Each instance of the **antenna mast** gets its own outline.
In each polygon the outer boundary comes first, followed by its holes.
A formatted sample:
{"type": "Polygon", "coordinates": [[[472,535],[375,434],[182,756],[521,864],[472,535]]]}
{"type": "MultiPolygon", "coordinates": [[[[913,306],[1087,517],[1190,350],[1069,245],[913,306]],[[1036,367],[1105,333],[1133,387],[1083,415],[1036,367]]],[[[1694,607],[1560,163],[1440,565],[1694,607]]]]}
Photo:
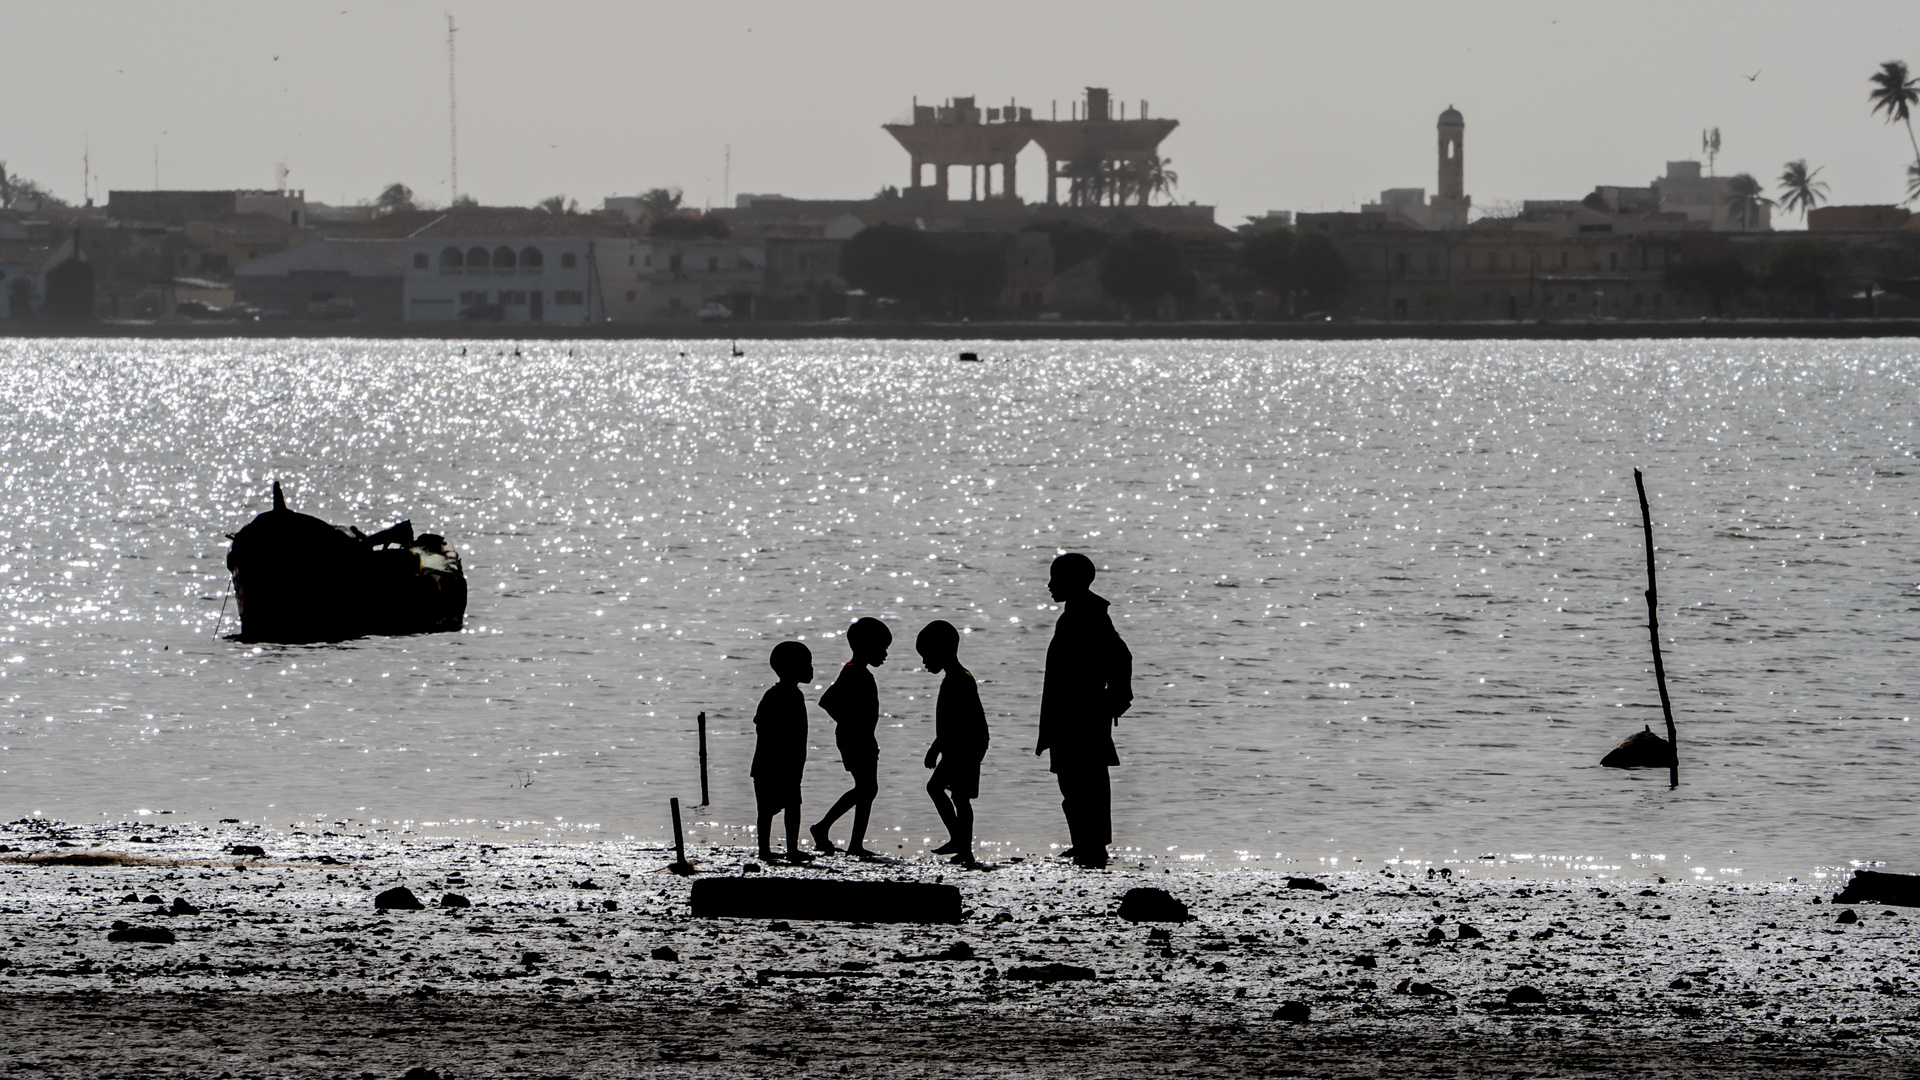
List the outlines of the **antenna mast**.
{"type": "Polygon", "coordinates": [[[453,202],[457,202],[459,197],[457,145],[457,104],[455,80],[455,36],[456,28],[453,16],[449,12],[446,17],[448,26],[447,43],[448,57],[450,181],[450,195],[453,202]]]}
{"type": "Polygon", "coordinates": [[[730,165],[731,159],[730,144],[725,144],[724,149],[723,182],[723,208],[731,206],[732,202],[730,187],[730,165]]]}

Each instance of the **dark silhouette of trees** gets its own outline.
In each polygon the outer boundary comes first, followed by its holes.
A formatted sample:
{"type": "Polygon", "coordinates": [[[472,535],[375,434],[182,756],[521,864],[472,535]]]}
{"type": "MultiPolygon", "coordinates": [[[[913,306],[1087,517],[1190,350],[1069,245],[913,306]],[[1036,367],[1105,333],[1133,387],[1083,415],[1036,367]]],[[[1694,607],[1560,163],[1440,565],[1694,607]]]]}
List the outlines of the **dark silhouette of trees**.
{"type": "Polygon", "coordinates": [[[639,205],[647,220],[679,212],[683,197],[681,189],[674,187],[654,187],[643,192],[638,198],[639,205]]]}
{"type": "Polygon", "coordinates": [[[452,209],[477,209],[482,204],[472,195],[463,193],[455,197],[451,204],[452,209]]]}
{"type": "Polygon", "coordinates": [[[374,202],[376,216],[385,216],[393,213],[417,210],[413,192],[403,184],[397,182],[387,186],[379,195],[374,202]]]}
{"type": "Polygon", "coordinates": [[[1056,275],[1080,264],[1104,251],[1111,239],[1111,234],[1103,229],[1065,218],[1047,218],[1034,221],[1024,227],[1022,231],[1047,233],[1054,258],[1054,268],[1056,275]]]}
{"type": "Polygon", "coordinates": [[[1728,179],[1726,205],[1740,221],[1743,230],[1750,229],[1759,218],[1762,207],[1773,205],[1773,200],[1762,195],[1763,189],[1759,182],[1748,173],[1740,173],[1728,179]]]}
{"type": "Polygon", "coordinates": [[[556,194],[538,202],[535,208],[541,211],[552,215],[577,214],[579,210],[577,200],[570,200],[563,194],[556,194]]]}
{"type": "Polygon", "coordinates": [[[1192,301],[1196,286],[1196,277],[1171,236],[1156,229],[1138,229],[1113,240],[1106,250],[1100,272],[1101,288],[1136,315],[1148,315],[1162,296],[1170,296],[1182,304],[1192,301]]]}
{"type": "Polygon", "coordinates": [[[955,311],[971,314],[991,312],[1006,281],[1006,237],[967,237],[939,238],[902,226],[883,223],[860,231],[841,250],[840,277],[870,295],[904,303],[921,313],[955,311]]]}
{"type": "Polygon", "coordinates": [[[1787,163],[1779,179],[1783,197],[1780,204],[1790,212],[1798,211],[1804,219],[1809,211],[1825,201],[1828,185],[1815,179],[1823,167],[1808,170],[1805,158],[1787,163]]]}
{"type": "Polygon", "coordinates": [[[1314,232],[1299,234],[1287,229],[1272,229],[1257,233],[1242,247],[1239,266],[1261,287],[1284,302],[1290,315],[1300,313],[1300,301],[1305,300],[1313,308],[1330,308],[1337,305],[1351,284],[1351,271],[1329,236],[1314,232]]]}
{"type": "Polygon", "coordinates": [[[647,226],[647,235],[654,238],[687,240],[706,239],[726,239],[732,236],[731,225],[725,216],[715,211],[709,211],[700,214],[688,213],[672,213],[653,218],[647,226]]]}
{"type": "Polygon", "coordinates": [[[1841,248],[1831,242],[1810,237],[1797,237],[1774,244],[1768,251],[1764,269],[1764,285],[1769,293],[1786,299],[1791,305],[1823,314],[1835,290],[1844,275],[1845,255],[1841,248]]]}
{"type": "Polygon", "coordinates": [[[1727,302],[1743,295],[1753,285],[1752,276],[1742,263],[1730,256],[1714,259],[1691,260],[1669,266],[1662,276],[1663,284],[1683,294],[1708,300],[1716,316],[1724,314],[1727,302]]]}
{"type": "Polygon", "coordinates": [[[0,161],[0,209],[11,208],[25,201],[34,201],[49,207],[64,207],[68,205],[65,201],[55,196],[43,185],[7,170],[6,161],[0,161]]]}

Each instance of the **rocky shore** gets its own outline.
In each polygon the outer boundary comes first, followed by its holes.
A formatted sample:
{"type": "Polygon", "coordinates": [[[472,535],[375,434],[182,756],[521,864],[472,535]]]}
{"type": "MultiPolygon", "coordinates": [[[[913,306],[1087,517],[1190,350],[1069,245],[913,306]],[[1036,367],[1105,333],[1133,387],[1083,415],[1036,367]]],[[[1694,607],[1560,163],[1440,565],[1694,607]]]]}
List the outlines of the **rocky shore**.
{"type": "Polygon", "coordinates": [[[1914,910],[1831,904],[1832,885],[1511,879],[1381,867],[1308,877],[1261,869],[1187,871],[1141,864],[1094,873],[1032,860],[968,871],[930,861],[864,863],[833,857],[804,868],[766,868],[743,849],[689,851],[702,875],[771,874],[943,882],[960,888],[966,913],[959,925],[703,920],[688,913],[689,879],[663,870],[673,853],[650,845],[411,839],[332,828],[278,832],[233,823],[211,830],[145,825],[84,826],[28,819],[0,829],[0,1065],[6,1075],[97,1077],[400,1077],[419,1067],[452,1078],[667,1076],[1608,1076],[1647,1072],[1831,1077],[1912,1075],[1920,1034],[1914,910]],[[1184,923],[1128,922],[1116,913],[1127,890],[1164,888],[1193,912],[1184,923]],[[392,889],[407,889],[420,908],[375,906],[392,889]]]}

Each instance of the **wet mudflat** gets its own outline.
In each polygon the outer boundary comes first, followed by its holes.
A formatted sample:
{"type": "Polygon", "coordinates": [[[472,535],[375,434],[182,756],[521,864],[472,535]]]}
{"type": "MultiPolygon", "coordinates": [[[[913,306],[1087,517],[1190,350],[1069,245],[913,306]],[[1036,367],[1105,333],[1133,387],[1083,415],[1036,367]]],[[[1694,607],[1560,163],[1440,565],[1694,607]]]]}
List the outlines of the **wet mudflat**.
{"type": "MultiPolygon", "coordinates": [[[[1315,875],[1324,892],[1270,869],[1175,872],[1133,866],[1092,873],[1030,860],[974,873],[927,861],[880,865],[833,859],[779,874],[940,881],[960,887],[968,912],[959,926],[696,920],[687,915],[688,880],[660,871],[672,853],[649,845],[415,841],[371,835],[64,825],[40,820],[0,828],[0,976],[0,1074],[165,1077],[399,1076],[419,1064],[453,1077],[1006,1075],[1601,1076],[1660,1069],[1724,1075],[1900,1076],[1920,1041],[1913,911],[1826,903],[1832,885],[1659,883],[1596,878],[1431,880],[1394,867],[1315,875]],[[1192,907],[1192,921],[1130,924],[1116,915],[1123,894],[1137,886],[1163,887],[1192,907]],[[402,885],[422,900],[422,910],[376,910],[375,895],[402,885]],[[116,927],[169,931],[172,943],[107,940],[116,927]],[[1291,1001],[1309,1007],[1305,1023],[1274,1018],[1291,1001]]],[[[690,853],[709,874],[749,873],[750,851],[709,848],[690,853]]]]}

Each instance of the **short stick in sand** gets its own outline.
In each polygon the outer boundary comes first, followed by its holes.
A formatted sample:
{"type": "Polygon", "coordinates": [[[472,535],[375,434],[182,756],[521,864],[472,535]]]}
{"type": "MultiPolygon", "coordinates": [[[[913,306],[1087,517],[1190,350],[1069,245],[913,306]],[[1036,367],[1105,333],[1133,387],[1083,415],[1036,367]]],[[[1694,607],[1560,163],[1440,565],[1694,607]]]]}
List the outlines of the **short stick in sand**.
{"type": "Polygon", "coordinates": [[[686,859],[680,807],[678,797],[670,798],[670,806],[676,853],[676,860],[667,868],[678,874],[689,874],[693,872],[693,865],[686,859]]]}
{"type": "Polygon", "coordinates": [[[1643,520],[1647,561],[1648,587],[1645,593],[1649,610],[1649,627],[1657,685],[1665,719],[1669,746],[1673,755],[1670,764],[1670,787],[1678,787],[1677,735],[1664,672],[1657,614],[1657,586],[1655,578],[1655,561],[1649,505],[1641,472],[1636,467],[1634,474],[1643,520]]]}

